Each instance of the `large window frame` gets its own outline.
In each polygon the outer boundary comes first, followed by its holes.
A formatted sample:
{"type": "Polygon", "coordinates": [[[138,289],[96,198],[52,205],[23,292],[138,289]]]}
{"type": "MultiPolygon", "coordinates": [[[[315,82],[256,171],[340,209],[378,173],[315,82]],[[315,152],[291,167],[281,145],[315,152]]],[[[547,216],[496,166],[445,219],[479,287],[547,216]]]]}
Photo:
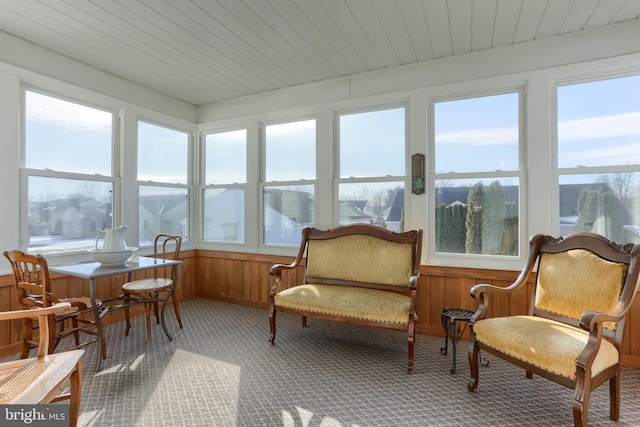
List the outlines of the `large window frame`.
{"type": "MultiPolygon", "coordinates": [[[[527,101],[525,84],[487,87],[482,90],[473,90],[458,92],[451,91],[441,94],[434,93],[429,97],[428,116],[428,150],[427,161],[428,167],[427,182],[428,212],[427,219],[429,232],[427,257],[432,265],[468,265],[470,261],[477,266],[491,267],[496,266],[518,266],[526,255],[527,237],[525,233],[527,226],[527,196],[526,151],[527,147],[526,110],[527,101]],[[518,98],[517,107],[518,127],[517,168],[509,170],[446,171],[439,171],[436,162],[436,136],[435,107],[437,103],[503,95],[516,94],[518,98]],[[483,182],[485,193],[492,183],[496,181],[503,185],[517,179],[517,209],[518,213],[517,240],[511,253],[465,253],[446,250],[438,250],[436,223],[436,210],[438,203],[438,183],[454,182],[467,183],[470,189],[476,182],[483,182]]],[[[476,208],[482,210],[482,205],[476,208]]]]}
{"type": "Polygon", "coordinates": [[[335,144],[334,157],[333,200],[334,205],[333,222],[334,226],[357,223],[377,224],[393,231],[404,231],[404,217],[410,192],[408,182],[409,125],[409,106],[407,102],[380,104],[365,107],[339,110],[334,113],[333,127],[335,144]],[[343,117],[382,113],[395,111],[393,110],[403,110],[404,117],[403,124],[403,134],[402,155],[398,157],[403,166],[402,174],[374,173],[366,174],[362,173],[357,176],[347,175],[341,170],[346,160],[340,157],[343,144],[341,133],[341,121],[343,117]],[[343,199],[340,192],[340,188],[360,188],[343,199]],[[361,200],[354,198],[353,194],[362,194],[361,200]],[[396,211],[391,219],[391,211],[401,209],[401,213],[396,211]],[[359,203],[367,201],[365,206],[359,203]],[[385,190],[388,194],[384,195],[385,190]]]}
{"type": "Polygon", "coordinates": [[[200,180],[202,184],[199,188],[200,199],[201,203],[200,208],[201,215],[200,226],[200,241],[207,243],[241,246],[247,245],[247,209],[248,163],[248,131],[246,126],[232,126],[234,127],[217,128],[213,130],[205,130],[200,133],[200,141],[201,165],[200,180]],[[217,135],[232,134],[238,132],[244,132],[244,164],[242,168],[243,179],[225,179],[221,177],[208,177],[208,167],[207,137],[211,135],[217,135]],[[241,205],[242,211],[241,221],[234,223],[222,221],[218,228],[222,231],[221,238],[207,238],[208,209],[215,208],[215,205],[207,205],[208,193],[223,193],[228,191],[241,191],[241,200],[237,200],[237,194],[229,194],[230,198],[228,201],[233,204],[232,208],[241,205]]]}
{"type": "MultiPolygon", "coordinates": [[[[91,248],[96,236],[96,228],[91,227],[83,232],[83,236],[71,236],[68,242],[55,242],[41,246],[31,245],[31,222],[30,191],[29,186],[31,180],[49,180],[53,182],[76,181],[86,188],[95,185],[110,186],[110,201],[103,201],[108,212],[103,212],[106,216],[98,223],[93,224],[98,228],[118,224],[121,220],[119,199],[121,180],[117,159],[119,155],[119,112],[113,108],[68,96],[63,96],[56,93],[27,85],[22,85],[21,90],[21,126],[22,130],[20,164],[20,249],[30,252],[45,254],[49,256],[59,256],[67,254],[84,253],[91,248]],[[111,114],[111,154],[109,174],[93,174],[48,168],[31,168],[27,167],[26,105],[27,92],[65,102],[111,114]]],[[[78,218],[60,218],[64,232],[75,233],[75,227],[70,227],[69,221],[78,221],[78,218]]]]}
{"type": "Polygon", "coordinates": [[[165,130],[186,135],[186,163],[184,173],[184,182],[175,182],[179,180],[163,179],[141,179],[140,172],[136,167],[136,181],[138,189],[138,237],[140,246],[151,246],[156,235],[160,233],[169,234],[178,234],[182,236],[184,243],[192,239],[193,216],[192,211],[192,190],[194,178],[193,170],[194,132],[190,129],[186,129],[142,116],[137,118],[136,127],[138,158],[138,166],[140,162],[140,123],[153,126],[165,130]],[[149,195],[156,193],[163,193],[167,203],[162,203],[151,215],[154,224],[151,231],[146,231],[143,225],[146,220],[140,216],[143,209],[141,201],[143,192],[149,195]],[[167,199],[178,199],[183,197],[186,199],[184,203],[186,225],[183,221],[161,220],[162,213],[166,210],[178,210],[180,203],[167,199]]]}
{"type": "MultiPolygon", "coordinates": [[[[259,190],[259,248],[298,248],[301,237],[301,228],[305,226],[316,226],[318,211],[318,168],[317,164],[318,120],[315,115],[303,115],[301,116],[291,116],[284,119],[261,121],[259,127],[260,167],[259,190]],[[268,173],[273,175],[273,171],[268,169],[267,127],[277,127],[314,121],[314,133],[313,150],[309,154],[313,156],[314,173],[312,178],[307,177],[298,179],[290,178],[281,180],[269,179],[268,173]],[[281,217],[282,221],[275,221],[276,225],[284,221],[277,230],[267,219],[275,215],[281,217]],[[285,204],[295,211],[300,212],[304,218],[293,215],[288,215],[284,210],[285,204]],[[278,199],[281,206],[281,210],[271,206],[271,201],[267,198],[268,192],[274,200],[278,199]],[[311,198],[305,198],[303,194],[312,192],[311,198]],[[307,209],[304,205],[312,205],[307,209]],[[297,197],[297,201],[292,199],[297,197]]],[[[286,161],[295,161],[295,158],[286,158],[286,161]]]]}
{"type": "MultiPolygon", "coordinates": [[[[611,191],[609,179],[614,181],[618,178],[628,180],[627,186],[631,186],[635,181],[635,191],[631,191],[631,204],[636,204],[632,211],[640,209],[640,162],[634,164],[625,159],[625,163],[568,165],[562,163],[560,151],[560,133],[559,90],[564,87],[604,83],[629,77],[640,79],[640,70],[631,71],[581,74],[577,76],[567,76],[550,81],[551,93],[551,131],[553,192],[551,201],[554,233],[561,236],[577,231],[592,231],[619,242],[640,242],[640,225],[625,224],[621,230],[615,225],[612,230],[611,224],[602,225],[602,221],[598,220],[599,226],[593,225],[593,229],[584,228],[582,216],[576,209],[574,219],[566,215],[567,192],[574,187],[583,187],[579,199],[583,196],[595,204],[594,208],[599,212],[600,219],[608,217],[607,207],[619,202],[619,195],[609,198],[611,191]],[[567,186],[563,194],[562,186],[567,186]]],[[[631,212],[632,218],[637,220],[639,213],[631,212]]],[[[600,117],[591,117],[589,121],[597,121],[600,117]]],[[[580,99],[580,104],[587,102],[580,99]]],[[[606,134],[600,138],[607,138],[606,134]]]]}

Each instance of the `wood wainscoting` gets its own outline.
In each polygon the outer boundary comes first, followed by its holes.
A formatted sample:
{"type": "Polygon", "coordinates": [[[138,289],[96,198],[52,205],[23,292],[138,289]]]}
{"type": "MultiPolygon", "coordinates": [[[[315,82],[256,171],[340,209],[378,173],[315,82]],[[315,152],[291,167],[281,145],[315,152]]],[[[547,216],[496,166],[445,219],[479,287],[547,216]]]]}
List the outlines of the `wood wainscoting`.
{"type": "MultiPolygon", "coordinates": [[[[180,301],[196,297],[196,271],[194,267],[196,263],[196,250],[182,251],[180,258],[183,264],[179,266],[179,281],[176,290],[176,297],[180,301]]],[[[89,285],[87,280],[54,273],[50,273],[53,293],[60,297],[67,296],[89,296],[89,285]]],[[[21,345],[19,341],[20,336],[21,322],[16,321],[12,322],[0,322],[0,358],[18,352],[21,345]]],[[[98,279],[96,285],[97,298],[104,299],[120,295],[122,291],[121,287],[127,280],[126,274],[121,274],[98,279]]],[[[19,309],[12,275],[2,275],[0,279],[0,311],[17,310],[19,309]]],[[[107,314],[103,319],[104,326],[124,319],[124,310],[115,310],[107,314]]],[[[139,279],[153,277],[153,269],[133,273],[132,279],[139,279]]],[[[132,308],[133,315],[144,314],[144,307],[140,305],[132,308]]],[[[122,327],[124,334],[124,323],[122,327]]]]}
{"type": "MultiPolygon", "coordinates": [[[[295,257],[290,257],[205,250],[197,250],[197,274],[196,293],[200,297],[264,308],[268,308],[268,295],[274,279],[269,274],[270,267],[276,263],[290,264],[295,257]]],[[[422,265],[417,291],[417,306],[418,320],[416,329],[418,333],[438,337],[444,337],[440,314],[443,307],[465,308],[475,310],[476,302],[470,296],[470,289],[477,283],[489,283],[498,286],[509,286],[517,277],[520,271],[514,271],[426,266],[422,265]]],[[[634,333],[640,326],[640,297],[634,303],[625,327],[630,328],[626,333],[623,345],[623,366],[640,367],[640,334],[634,333]]],[[[490,309],[496,315],[526,313],[529,308],[531,289],[516,296],[495,302],[490,309]]],[[[283,283],[286,288],[303,279],[303,265],[296,270],[283,277],[283,283]]],[[[468,330],[462,339],[469,339],[468,330]]]]}
{"type": "MultiPolygon", "coordinates": [[[[181,258],[184,264],[180,268],[180,283],[177,289],[177,296],[180,301],[197,297],[206,298],[267,309],[269,291],[273,283],[273,277],[269,275],[269,270],[274,263],[291,263],[294,257],[207,250],[182,251],[181,258]]],[[[417,292],[417,333],[440,338],[444,337],[440,316],[443,307],[450,307],[475,309],[475,301],[470,296],[470,288],[478,283],[489,283],[499,286],[507,286],[515,280],[519,272],[511,271],[431,266],[422,266],[417,292]]],[[[640,297],[634,303],[625,327],[629,328],[623,343],[623,365],[640,368],[640,334],[636,332],[640,327],[640,297]]],[[[54,290],[58,295],[88,295],[88,284],[80,279],[52,274],[54,290]]],[[[529,305],[528,292],[523,292],[517,296],[495,302],[491,309],[496,315],[526,313],[529,305]]],[[[0,322],[0,356],[11,354],[18,345],[20,323],[0,322]]],[[[0,311],[17,309],[12,275],[0,276],[0,311]]],[[[98,281],[98,298],[106,298],[118,295],[126,277],[114,276],[98,281]]],[[[283,276],[284,286],[291,286],[303,278],[303,266],[283,276]]],[[[104,320],[105,324],[123,320],[124,314],[120,310],[108,314],[104,320]]],[[[265,312],[265,337],[268,336],[268,322],[265,312]]],[[[149,270],[134,278],[143,278],[142,274],[153,274],[149,270]]],[[[143,313],[142,307],[137,307],[137,314],[143,313]]],[[[468,339],[467,331],[462,339],[468,339]]]]}

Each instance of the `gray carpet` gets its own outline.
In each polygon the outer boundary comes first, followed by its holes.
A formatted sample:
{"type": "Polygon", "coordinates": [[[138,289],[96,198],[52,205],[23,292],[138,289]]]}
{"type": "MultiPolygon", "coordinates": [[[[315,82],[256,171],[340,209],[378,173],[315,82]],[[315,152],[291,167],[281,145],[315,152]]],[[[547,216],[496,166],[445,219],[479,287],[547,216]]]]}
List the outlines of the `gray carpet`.
{"type": "MultiPolygon", "coordinates": [[[[180,305],[185,329],[179,330],[171,310],[167,319],[175,341],[169,342],[159,325],[153,325],[153,342],[146,344],[144,318],[136,317],[130,336],[124,337],[124,323],[107,326],[108,356],[100,373],[95,371],[95,345],[88,347],[85,359],[80,426],[437,426],[572,426],[572,391],[539,377],[527,381],[523,371],[491,356],[489,366],[481,368],[479,389],[473,393],[467,392],[468,363],[466,359],[466,343],[460,342],[458,354],[458,373],[450,374],[451,357],[439,354],[444,339],[421,335],[417,337],[414,374],[406,373],[406,338],[405,333],[310,319],[306,330],[301,327],[299,317],[280,313],[275,346],[269,343],[267,312],[259,309],[194,298],[180,305]]],[[[608,420],[608,386],[601,386],[592,396],[589,415],[591,426],[640,426],[640,370],[623,368],[621,419],[618,423],[608,420]]]]}

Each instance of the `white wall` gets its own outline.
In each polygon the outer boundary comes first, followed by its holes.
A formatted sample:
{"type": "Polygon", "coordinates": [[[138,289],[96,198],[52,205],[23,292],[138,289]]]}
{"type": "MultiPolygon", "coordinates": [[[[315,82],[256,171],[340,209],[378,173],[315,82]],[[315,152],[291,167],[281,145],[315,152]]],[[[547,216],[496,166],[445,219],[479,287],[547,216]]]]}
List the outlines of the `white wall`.
{"type": "MultiPolygon", "coordinates": [[[[409,140],[408,155],[425,152],[430,159],[428,139],[432,137],[428,119],[431,102],[440,98],[486,92],[502,88],[523,88],[525,96],[525,128],[521,188],[525,188],[524,198],[521,202],[522,214],[520,219],[524,232],[521,239],[521,253],[526,255],[527,239],[533,232],[558,233],[553,213],[557,211],[557,183],[550,171],[552,163],[553,93],[555,83],[626,73],[640,73],[640,21],[633,21],[607,27],[460,56],[444,58],[427,63],[414,64],[342,78],[201,106],[198,110],[199,129],[208,131],[231,126],[243,126],[255,130],[261,121],[316,114],[319,146],[317,157],[319,166],[331,161],[333,144],[332,119],[336,111],[402,102],[408,104],[409,120],[408,136],[409,140]]],[[[468,256],[438,256],[429,243],[429,195],[410,195],[407,199],[406,227],[425,229],[427,242],[425,263],[431,264],[487,268],[521,269],[523,259],[501,260],[474,259],[468,256]]],[[[317,195],[319,210],[319,228],[331,227],[331,213],[326,208],[332,206],[332,193],[319,191],[317,195]]],[[[319,183],[331,182],[332,172],[319,168],[319,183]]],[[[248,219],[248,224],[258,223],[258,209],[248,209],[248,214],[256,216],[248,219]]],[[[249,139],[250,150],[259,150],[258,141],[249,139]]],[[[434,173],[427,162],[427,175],[434,173]]]]}
{"type": "MultiPolygon", "coordinates": [[[[247,126],[251,152],[249,160],[254,172],[258,165],[258,121],[314,113],[318,117],[319,163],[329,164],[332,157],[332,120],[334,111],[401,101],[409,106],[409,154],[427,152],[429,134],[428,109],[431,101],[439,97],[486,90],[507,85],[522,85],[526,88],[527,124],[525,165],[529,187],[524,205],[535,203],[535,215],[525,213],[521,219],[527,230],[554,232],[550,214],[553,210],[553,187],[548,168],[551,163],[551,118],[552,94],[549,87],[553,82],[576,79],[595,73],[640,72],[640,22],[636,20],[603,28],[503,48],[363,74],[197,107],[135,85],[0,32],[0,158],[0,197],[0,249],[18,247],[19,201],[20,90],[22,82],[65,95],[92,98],[125,112],[125,142],[132,132],[131,122],[139,116],[171,117],[182,124],[199,123],[201,129],[241,124],[247,126]]],[[[411,227],[428,229],[427,218],[428,198],[412,195],[408,199],[408,222],[411,227]]],[[[319,188],[321,222],[330,206],[331,188],[319,188]]],[[[321,167],[318,171],[321,182],[326,183],[333,171],[321,167]]],[[[456,265],[451,259],[429,258],[430,263],[456,265]]],[[[517,269],[522,263],[518,262],[493,266],[517,269]]],[[[463,265],[473,266],[466,258],[463,265]]],[[[133,163],[130,157],[124,163],[133,163]]]]}

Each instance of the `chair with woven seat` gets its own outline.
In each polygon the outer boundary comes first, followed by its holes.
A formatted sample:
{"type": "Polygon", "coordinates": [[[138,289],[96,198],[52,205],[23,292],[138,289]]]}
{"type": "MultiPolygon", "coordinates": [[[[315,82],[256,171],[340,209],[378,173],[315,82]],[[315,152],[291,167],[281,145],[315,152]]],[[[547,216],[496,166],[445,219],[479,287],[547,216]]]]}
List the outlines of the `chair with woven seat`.
{"type": "Polygon", "coordinates": [[[529,254],[526,264],[516,281],[506,288],[482,283],[472,288],[471,295],[480,301],[479,307],[470,320],[471,336],[468,353],[471,373],[467,388],[472,392],[477,388],[479,375],[478,362],[480,349],[523,368],[528,379],[535,374],[573,389],[573,416],[575,426],[587,426],[589,401],[592,391],[604,383],[609,382],[610,418],[615,421],[619,419],[620,407],[621,348],[626,318],[639,286],[640,260],[640,244],[619,244],[595,233],[579,232],[560,238],[536,234],[531,238],[529,254]],[[522,298],[528,288],[529,277],[533,279],[528,314],[491,317],[490,304],[512,298],[522,298]]]}
{"type": "MultiPolygon", "coordinates": [[[[97,338],[95,320],[90,319],[94,316],[91,299],[85,296],[60,298],[51,292],[51,285],[48,266],[45,256],[28,254],[18,250],[2,252],[4,256],[8,259],[12,268],[18,303],[19,307],[24,310],[50,306],[62,302],[70,303],[70,309],[58,313],[54,316],[49,316],[51,330],[49,347],[49,352],[53,353],[57,345],[61,339],[73,335],[77,349],[96,342],[97,339],[81,342],[80,333],[91,335],[97,338]],[[58,332],[54,332],[56,322],[59,326],[58,332]],[[67,322],[72,324],[70,328],[66,327],[67,322]]],[[[27,357],[31,349],[40,345],[33,338],[33,320],[25,316],[23,320],[23,347],[21,355],[23,359],[27,357]]],[[[102,357],[106,359],[106,345],[102,347],[102,357]]],[[[98,300],[96,303],[99,309],[102,303],[98,300]]]]}
{"type": "MultiPolygon", "coordinates": [[[[183,327],[177,298],[175,298],[175,288],[177,281],[175,266],[153,268],[153,277],[126,282],[122,287],[123,296],[119,297],[125,300],[126,336],[131,328],[130,317],[130,306],[142,303],[145,307],[147,333],[146,341],[151,342],[151,309],[153,306],[156,322],[161,323],[167,337],[172,340],[165,323],[165,310],[167,303],[171,299],[175,315],[181,330],[183,327]],[[161,314],[158,308],[158,303],[162,303],[161,314]]],[[[154,240],[154,258],[178,260],[180,253],[182,237],[178,235],[158,234],[154,240]]]]}
{"type": "Polygon", "coordinates": [[[37,318],[39,326],[39,347],[37,356],[33,358],[23,359],[0,363],[0,404],[4,405],[11,404],[24,405],[53,403],[68,399],[70,403],[69,416],[69,425],[73,427],[77,425],[79,414],[81,394],[82,359],[84,350],[74,350],[48,355],[50,336],[55,334],[49,329],[50,323],[49,318],[58,314],[66,312],[71,308],[69,303],[59,303],[52,306],[27,310],[0,312],[0,321],[4,321],[37,318]],[[62,393],[68,385],[70,392],[62,393]]]}

